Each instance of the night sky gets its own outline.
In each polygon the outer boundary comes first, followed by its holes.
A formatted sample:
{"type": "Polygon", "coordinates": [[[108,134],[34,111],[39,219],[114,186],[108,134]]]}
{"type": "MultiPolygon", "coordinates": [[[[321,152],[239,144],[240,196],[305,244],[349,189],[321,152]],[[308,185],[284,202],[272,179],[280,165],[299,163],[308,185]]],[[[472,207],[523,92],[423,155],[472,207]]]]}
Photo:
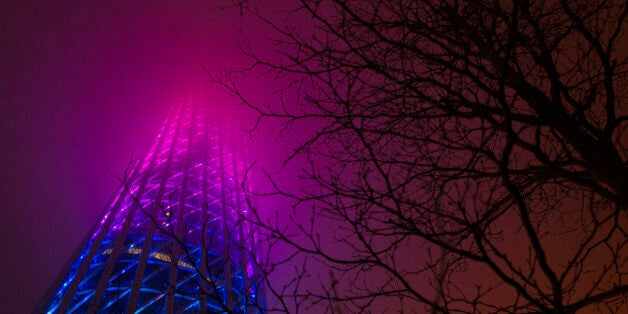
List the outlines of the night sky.
{"type": "MultiPolygon", "coordinates": [[[[248,63],[236,46],[240,43],[239,16],[236,10],[225,11],[217,1],[147,1],[5,1],[0,6],[0,193],[2,199],[0,237],[1,252],[0,313],[26,313],[33,309],[102,211],[129,162],[148,147],[171,106],[181,97],[201,85],[205,91],[214,92],[224,102],[236,102],[208,82],[208,73],[221,73],[248,63]]],[[[256,87],[265,90],[264,83],[256,87]]]]}
{"type": "MultiPolygon", "coordinates": [[[[302,189],[309,182],[296,180],[301,154],[289,165],[279,171],[281,162],[296,144],[322,128],[322,122],[315,120],[299,121],[285,130],[273,122],[264,123],[254,134],[254,139],[245,139],[245,133],[254,123],[254,112],[241,104],[239,99],[209,78],[224,80],[226,73],[250,66],[253,61],[241,49],[251,47],[257,56],[279,63],[282,46],[270,41],[270,26],[258,20],[249,20],[236,8],[225,8],[237,0],[171,0],[59,1],[9,0],[0,3],[0,313],[30,313],[46,292],[100,215],[130,163],[144,153],[152,142],[166,116],[181,97],[201,97],[230,111],[230,117],[238,118],[238,127],[256,171],[263,169],[290,191],[302,189]],[[287,138],[276,138],[285,133],[287,138]]],[[[300,106],[295,100],[311,87],[318,92],[318,86],[305,84],[281,93],[277,92],[290,79],[289,75],[258,70],[232,76],[238,87],[255,104],[265,106],[300,106]]],[[[288,1],[260,2],[260,14],[283,28],[317,26],[306,11],[282,13],[278,6],[289,6],[288,1]]],[[[511,235],[502,244],[516,243],[505,252],[522,255],[517,259],[525,265],[530,243],[524,241],[525,251],[518,246],[518,222],[509,223],[510,216],[505,214],[503,229],[511,235]]],[[[494,273],[483,270],[483,263],[476,268],[461,267],[459,280],[474,283],[480,281],[491,283],[494,273]]],[[[428,249],[418,246],[406,248],[400,264],[413,262],[417,257],[427,259],[428,249]]],[[[551,258],[565,257],[571,248],[559,242],[548,242],[551,258]]],[[[267,198],[257,208],[281,211],[289,208],[289,204],[267,198]]],[[[260,172],[255,172],[253,185],[261,191],[269,187],[260,172]]],[[[323,242],[332,243],[334,224],[323,229],[323,242]]],[[[277,271],[279,283],[293,280],[292,273],[277,271]]],[[[309,212],[298,212],[295,219],[308,219],[309,212]]],[[[335,146],[322,146],[322,150],[334,153],[335,146]]],[[[625,44],[617,55],[623,58],[627,53],[625,44]]],[[[345,253],[342,246],[334,246],[332,252],[345,253]]],[[[316,161],[316,166],[324,165],[325,161],[316,161]]],[[[405,84],[399,84],[405,93],[405,84]]]]}

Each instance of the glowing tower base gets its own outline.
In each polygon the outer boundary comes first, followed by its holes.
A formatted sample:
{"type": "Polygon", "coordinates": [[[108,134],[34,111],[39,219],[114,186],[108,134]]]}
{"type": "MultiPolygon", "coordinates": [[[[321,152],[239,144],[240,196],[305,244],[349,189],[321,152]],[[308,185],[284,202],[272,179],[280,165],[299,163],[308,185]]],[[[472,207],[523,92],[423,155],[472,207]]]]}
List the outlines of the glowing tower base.
{"type": "Polygon", "coordinates": [[[255,267],[254,234],[248,225],[240,219],[246,212],[245,203],[238,182],[238,166],[236,154],[220,141],[220,120],[205,107],[188,100],[181,103],[164,124],[151,149],[135,166],[115,195],[72,263],[67,266],[58,283],[52,287],[35,312],[57,313],[87,312],[118,313],[146,313],[215,312],[264,313],[261,281],[255,267]]]}

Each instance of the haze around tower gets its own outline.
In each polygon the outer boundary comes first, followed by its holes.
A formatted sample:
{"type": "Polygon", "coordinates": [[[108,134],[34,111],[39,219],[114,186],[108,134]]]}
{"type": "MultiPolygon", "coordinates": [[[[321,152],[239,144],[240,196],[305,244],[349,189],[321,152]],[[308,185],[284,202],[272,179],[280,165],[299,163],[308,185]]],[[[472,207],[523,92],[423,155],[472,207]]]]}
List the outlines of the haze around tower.
{"type": "MultiPolygon", "coordinates": [[[[233,104],[233,110],[240,110],[237,99],[209,83],[208,73],[223,73],[248,62],[237,47],[241,43],[238,11],[223,9],[223,1],[175,1],[124,1],[102,2],[64,1],[10,1],[2,3],[0,11],[0,126],[0,194],[2,198],[0,236],[1,259],[0,313],[24,313],[32,310],[101,212],[130,162],[145,151],[168,111],[182,95],[198,89],[213,95],[212,101],[233,104]]],[[[262,95],[272,93],[272,82],[252,80],[246,83],[262,95]]],[[[263,150],[272,155],[281,151],[270,141],[263,150]]],[[[241,124],[243,128],[251,120],[244,109],[241,124]]]]}

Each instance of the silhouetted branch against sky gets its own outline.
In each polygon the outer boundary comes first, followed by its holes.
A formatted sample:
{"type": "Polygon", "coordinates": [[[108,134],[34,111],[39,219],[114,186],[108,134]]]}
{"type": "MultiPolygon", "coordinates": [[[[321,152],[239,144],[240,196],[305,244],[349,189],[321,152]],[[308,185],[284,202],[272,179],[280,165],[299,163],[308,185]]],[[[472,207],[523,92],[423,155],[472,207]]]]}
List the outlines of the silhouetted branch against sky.
{"type": "Polygon", "coordinates": [[[281,9],[260,0],[237,3],[244,22],[262,21],[265,46],[244,46],[254,65],[248,70],[284,84],[273,101],[259,102],[235,81],[222,82],[258,113],[260,122],[280,120],[287,129],[279,139],[295,143],[291,162],[298,164],[300,184],[285,184],[275,179],[265,195],[292,205],[292,210],[278,206],[276,219],[259,216],[249,218],[270,237],[281,243],[274,270],[294,274],[295,281],[269,285],[294,299],[300,310],[356,311],[510,312],[514,313],[598,311],[608,313],[626,311],[628,177],[626,83],[625,21],[628,5],[623,1],[281,1],[281,9]]]}

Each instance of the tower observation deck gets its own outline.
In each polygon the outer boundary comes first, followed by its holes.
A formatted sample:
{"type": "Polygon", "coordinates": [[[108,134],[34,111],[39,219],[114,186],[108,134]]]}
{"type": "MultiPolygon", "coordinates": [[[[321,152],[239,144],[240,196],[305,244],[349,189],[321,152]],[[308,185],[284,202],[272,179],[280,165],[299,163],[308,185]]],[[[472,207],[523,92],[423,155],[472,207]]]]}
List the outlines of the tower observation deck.
{"type": "Polygon", "coordinates": [[[185,99],[172,111],[148,152],[134,164],[86,239],[37,308],[35,313],[186,313],[228,312],[241,313],[264,313],[262,280],[256,268],[255,235],[251,227],[241,219],[248,211],[239,183],[241,168],[237,145],[228,144],[229,127],[211,108],[191,99],[185,99]]]}

